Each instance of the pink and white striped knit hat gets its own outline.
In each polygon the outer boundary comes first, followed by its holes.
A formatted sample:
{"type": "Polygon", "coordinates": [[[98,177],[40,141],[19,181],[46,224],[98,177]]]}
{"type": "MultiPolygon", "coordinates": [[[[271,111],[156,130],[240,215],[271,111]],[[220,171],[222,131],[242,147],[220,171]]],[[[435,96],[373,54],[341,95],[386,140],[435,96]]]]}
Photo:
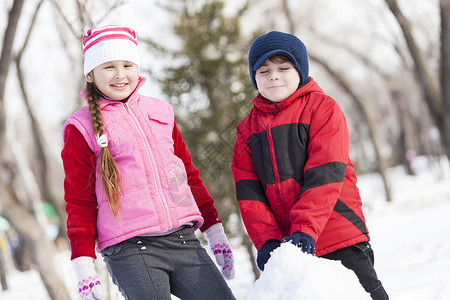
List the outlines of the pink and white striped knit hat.
{"type": "Polygon", "coordinates": [[[110,61],[121,60],[132,62],[139,67],[139,57],[137,39],[134,29],[112,25],[102,27],[89,29],[82,38],[84,61],[84,75],[88,74],[91,71],[97,66],[110,61]]]}

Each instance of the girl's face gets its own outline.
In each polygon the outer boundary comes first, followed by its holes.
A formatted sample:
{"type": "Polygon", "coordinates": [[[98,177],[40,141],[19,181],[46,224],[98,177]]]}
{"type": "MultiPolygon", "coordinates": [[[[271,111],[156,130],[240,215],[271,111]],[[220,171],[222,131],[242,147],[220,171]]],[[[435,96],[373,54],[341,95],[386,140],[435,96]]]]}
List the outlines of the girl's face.
{"type": "Polygon", "coordinates": [[[138,67],[133,63],[126,61],[111,61],[102,64],[96,67],[89,73],[85,76],[88,82],[93,82],[104,95],[115,100],[121,100],[127,98],[135,89],[138,83],[139,76],[138,67]]]}
{"type": "Polygon", "coordinates": [[[272,61],[268,59],[256,70],[255,79],[260,94],[267,99],[274,102],[279,102],[283,101],[296,91],[300,82],[300,76],[291,61],[286,61],[282,62],[278,60],[272,61]]]}

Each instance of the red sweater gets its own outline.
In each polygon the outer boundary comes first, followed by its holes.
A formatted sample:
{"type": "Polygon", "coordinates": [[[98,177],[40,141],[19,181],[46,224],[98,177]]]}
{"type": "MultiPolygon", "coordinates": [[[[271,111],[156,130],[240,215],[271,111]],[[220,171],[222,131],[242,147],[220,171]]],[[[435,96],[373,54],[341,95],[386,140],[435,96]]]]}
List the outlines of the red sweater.
{"type": "MultiPolygon", "coordinates": [[[[72,250],[72,259],[81,256],[85,256],[96,257],[95,252],[95,247],[97,212],[97,202],[95,192],[95,174],[94,170],[95,158],[93,153],[82,135],[74,125],[67,126],[67,137],[61,154],[65,172],[65,178],[64,185],[65,191],[66,211],[68,215],[67,228],[67,232],[70,242],[72,250]]],[[[202,232],[214,224],[220,222],[217,211],[214,205],[214,201],[200,177],[198,169],[194,167],[191,156],[188,149],[176,124],[175,123],[172,135],[174,146],[175,155],[179,157],[184,163],[188,177],[188,183],[204,220],[204,224],[199,228],[202,232]]]]}

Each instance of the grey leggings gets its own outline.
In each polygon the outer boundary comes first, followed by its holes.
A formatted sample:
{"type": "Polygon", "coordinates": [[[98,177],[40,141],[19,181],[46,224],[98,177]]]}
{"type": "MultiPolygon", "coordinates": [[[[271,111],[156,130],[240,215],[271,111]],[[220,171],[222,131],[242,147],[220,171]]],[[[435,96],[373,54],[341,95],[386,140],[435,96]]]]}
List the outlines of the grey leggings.
{"type": "Polygon", "coordinates": [[[169,235],[161,236],[138,236],[106,248],[101,252],[113,281],[118,287],[125,299],[134,300],[156,299],[161,300],[170,300],[172,294],[183,300],[194,299],[199,300],[204,299],[227,300],[235,298],[220,272],[195,235],[193,227],[186,227],[169,235]]]}

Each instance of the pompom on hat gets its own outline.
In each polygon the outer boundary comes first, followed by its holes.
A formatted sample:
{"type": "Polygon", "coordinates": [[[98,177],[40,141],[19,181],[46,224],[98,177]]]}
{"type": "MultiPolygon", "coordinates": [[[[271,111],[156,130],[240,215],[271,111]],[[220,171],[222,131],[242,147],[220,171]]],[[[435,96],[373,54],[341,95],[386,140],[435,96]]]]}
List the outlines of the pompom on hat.
{"type": "Polygon", "coordinates": [[[255,89],[258,89],[255,79],[255,72],[266,60],[275,55],[281,54],[287,57],[291,60],[299,74],[301,79],[300,87],[309,81],[309,67],[307,50],[303,42],[294,35],[277,31],[272,31],[258,37],[252,44],[250,48],[248,57],[249,65],[249,71],[252,83],[255,89]]]}
{"type": "Polygon", "coordinates": [[[89,29],[82,38],[84,62],[84,75],[86,75],[96,67],[104,63],[111,61],[120,60],[132,62],[139,67],[139,56],[137,38],[134,30],[130,28],[112,25],[102,27],[89,29]]]}

